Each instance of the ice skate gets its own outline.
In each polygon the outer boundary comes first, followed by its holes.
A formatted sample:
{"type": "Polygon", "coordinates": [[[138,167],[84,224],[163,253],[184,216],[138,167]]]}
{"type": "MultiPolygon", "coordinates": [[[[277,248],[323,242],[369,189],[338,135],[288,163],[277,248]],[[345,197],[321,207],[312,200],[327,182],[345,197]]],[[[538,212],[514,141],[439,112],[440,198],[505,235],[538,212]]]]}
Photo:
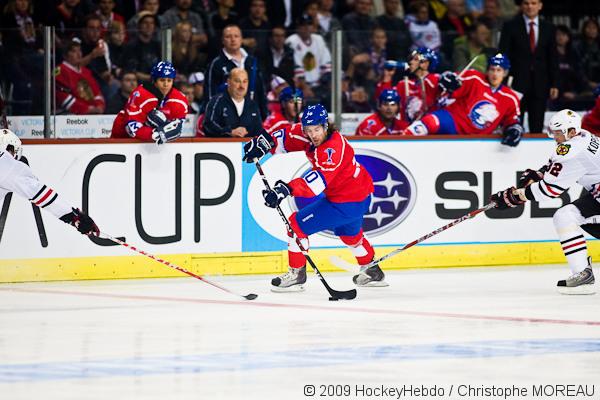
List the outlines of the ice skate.
{"type": "Polygon", "coordinates": [[[384,281],[385,276],[379,265],[376,264],[368,268],[361,267],[359,274],[358,274],[353,277],[353,281],[357,286],[362,287],[385,287],[389,285],[384,281]]]}
{"type": "Polygon", "coordinates": [[[595,280],[591,264],[591,257],[588,257],[588,267],[582,271],[569,277],[565,280],[558,281],[557,286],[558,293],[569,295],[581,295],[596,294],[595,284],[594,286],[595,280]]]}
{"type": "Polygon", "coordinates": [[[290,266],[288,272],[278,277],[272,279],[271,283],[272,285],[271,290],[274,292],[299,292],[305,290],[304,285],[306,281],[306,266],[299,268],[291,268],[290,266]]]}

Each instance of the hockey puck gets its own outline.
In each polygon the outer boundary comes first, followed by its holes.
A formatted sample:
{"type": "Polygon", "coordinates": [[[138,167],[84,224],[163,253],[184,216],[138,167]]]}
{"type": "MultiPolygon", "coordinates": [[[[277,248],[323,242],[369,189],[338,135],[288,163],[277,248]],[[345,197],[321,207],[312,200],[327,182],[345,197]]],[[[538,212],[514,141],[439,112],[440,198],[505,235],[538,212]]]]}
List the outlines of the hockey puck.
{"type": "Polygon", "coordinates": [[[339,299],[334,297],[330,297],[329,300],[330,301],[338,301],[339,299]]]}

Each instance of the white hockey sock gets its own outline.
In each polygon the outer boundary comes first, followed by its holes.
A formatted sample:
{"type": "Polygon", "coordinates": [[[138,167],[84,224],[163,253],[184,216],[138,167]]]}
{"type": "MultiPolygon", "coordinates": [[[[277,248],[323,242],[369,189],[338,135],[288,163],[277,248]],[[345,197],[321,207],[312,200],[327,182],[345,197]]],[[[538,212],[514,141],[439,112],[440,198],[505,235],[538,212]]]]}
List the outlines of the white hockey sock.
{"type": "Polygon", "coordinates": [[[566,257],[570,268],[573,274],[583,271],[588,265],[587,259],[588,255],[586,241],[584,237],[584,232],[579,226],[584,223],[584,219],[579,210],[576,206],[570,204],[557,210],[553,218],[553,222],[561,243],[562,249],[566,257]]]}

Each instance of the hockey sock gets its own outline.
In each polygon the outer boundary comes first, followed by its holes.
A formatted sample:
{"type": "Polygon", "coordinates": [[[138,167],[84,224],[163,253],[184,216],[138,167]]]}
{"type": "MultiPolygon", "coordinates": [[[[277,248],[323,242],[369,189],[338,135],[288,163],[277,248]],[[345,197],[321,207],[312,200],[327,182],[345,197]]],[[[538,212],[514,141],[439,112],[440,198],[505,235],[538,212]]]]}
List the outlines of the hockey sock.
{"type": "MultiPolygon", "coordinates": [[[[289,231],[288,233],[289,238],[288,243],[288,263],[291,268],[300,268],[306,265],[306,259],[296,241],[289,231]]],[[[309,241],[307,236],[298,225],[296,218],[297,213],[293,213],[290,217],[290,223],[294,231],[299,238],[301,243],[305,250],[309,250],[309,241]]]]}
{"type": "Polygon", "coordinates": [[[553,222],[561,243],[562,249],[566,257],[571,270],[573,274],[583,271],[588,265],[587,259],[588,255],[586,241],[584,237],[584,233],[580,226],[585,221],[578,208],[572,204],[569,204],[556,211],[553,218],[553,222]]]}
{"type": "Polygon", "coordinates": [[[340,236],[340,238],[348,247],[355,257],[359,265],[364,265],[370,263],[374,258],[375,253],[373,248],[361,229],[361,230],[357,235],[351,236],[340,236]]]}

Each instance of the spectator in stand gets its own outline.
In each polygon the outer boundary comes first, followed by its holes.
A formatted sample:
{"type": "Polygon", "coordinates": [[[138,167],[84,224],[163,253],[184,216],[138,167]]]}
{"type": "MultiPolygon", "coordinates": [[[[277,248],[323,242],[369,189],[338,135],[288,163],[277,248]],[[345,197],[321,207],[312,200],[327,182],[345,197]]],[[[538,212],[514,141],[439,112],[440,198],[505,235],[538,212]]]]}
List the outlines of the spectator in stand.
{"type": "Polygon", "coordinates": [[[33,15],[33,6],[29,0],[11,0],[6,6],[0,22],[3,29],[1,33],[5,54],[2,58],[2,66],[0,66],[0,80],[4,80],[3,71],[7,81],[13,85],[13,99],[15,103],[12,108],[14,115],[31,115],[34,109],[39,114],[41,106],[33,106],[41,96],[33,96],[41,84],[43,73],[42,38],[33,15]]]}
{"type": "Polygon", "coordinates": [[[114,12],[115,4],[114,0],[98,0],[98,8],[95,13],[99,17],[101,21],[102,31],[101,33],[102,37],[105,37],[111,26],[112,22],[116,21],[125,24],[124,18],[119,14],[114,12]]]}
{"type": "Polygon", "coordinates": [[[381,92],[378,99],[378,104],[377,111],[364,119],[357,128],[355,134],[361,136],[401,135],[409,124],[405,121],[401,119],[400,108],[400,97],[398,93],[395,89],[386,89],[381,92]]]}
{"type": "Polygon", "coordinates": [[[282,90],[291,86],[284,79],[274,74],[270,83],[269,84],[270,89],[267,95],[268,103],[268,107],[269,115],[276,113],[282,114],[281,104],[279,101],[279,96],[282,90]]]}
{"type": "MultiPolygon", "coordinates": [[[[127,31],[132,32],[132,33],[138,29],[138,24],[140,17],[140,15],[144,16],[149,14],[154,15],[158,17],[158,11],[159,11],[160,5],[159,0],[143,0],[141,8],[135,15],[128,20],[127,25],[127,31]]],[[[157,25],[157,28],[161,26],[157,25]]],[[[157,23],[158,19],[157,17],[157,23]]]]}
{"type": "Polygon", "coordinates": [[[104,97],[109,98],[118,91],[119,83],[112,74],[112,64],[110,59],[109,48],[101,37],[102,31],[102,23],[100,18],[96,14],[92,14],[85,18],[85,25],[82,31],[82,41],[81,48],[83,55],[80,65],[85,66],[91,70],[99,84],[104,97]]]}
{"type": "Polygon", "coordinates": [[[517,4],[518,3],[513,0],[499,0],[500,11],[500,15],[503,20],[507,20],[513,18],[519,11],[517,4]]]}
{"type": "Polygon", "coordinates": [[[272,133],[283,128],[287,134],[294,129],[299,129],[298,134],[302,135],[301,127],[296,127],[293,125],[298,125],[300,121],[300,116],[302,111],[304,98],[303,92],[299,89],[294,89],[291,87],[287,86],[280,91],[278,98],[280,105],[280,111],[274,112],[264,121],[263,126],[267,132],[272,133]]]}
{"type": "Polygon", "coordinates": [[[149,12],[145,11],[139,13],[137,36],[126,45],[125,52],[128,55],[124,65],[124,69],[135,71],[139,82],[150,83],[150,75],[145,71],[149,71],[160,59],[161,50],[160,43],[154,39],[158,18],[149,12]]]}
{"type": "Polygon", "coordinates": [[[600,136],[600,85],[594,89],[593,94],[596,98],[595,103],[593,108],[584,115],[582,122],[582,128],[589,131],[595,135],[600,136]]]}
{"type": "Polygon", "coordinates": [[[204,92],[204,74],[201,72],[195,72],[189,75],[188,84],[192,85],[193,91],[193,100],[190,104],[191,109],[198,114],[203,114],[204,112],[203,102],[204,92]]]}
{"type": "Polygon", "coordinates": [[[332,13],[332,9],[334,5],[334,0],[319,0],[319,7],[317,15],[317,18],[319,26],[317,33],[324,37],[326,43],[331,43],[331,32],[335,30],[342,30],[342,25],[338,18],[332,13]]]}
{"type": "Polygon", "coordinates": [[[413,14],[407,15],[406,22],[412,43],[412,48],[426,47],[432,50],[437,51],[441,46],[441,34],[439,29],[437,23],[429,18],[429,11],[427,3],[423,1],[418,1],[413,4],[412,8],[413,14]]]}
{"type": "Polygon", "coordinates": [[[260,111],[257,103],[248,96],[248,92],[249,80],[247,71],[242,68],[234,68],[230,71],[227,83],[227,89],[224,93],[211,97],[206,108],[203,124],[203,130],[206,136],[215,137],[249,137],[256,136],[263,132],[262,121],[260,111]]]}
{"type": "Polygon", "coordinates": [[[105,101],[100,91],[99,85],[94,78],[91,71],[85,67],[81,65],[82,55],[80,40],[71,40],[67,45],[64,50],[63,56],[64,60],[58,67],[55,75],[56,91],[56,102],[58,107],[64,112],[72,114],[100,114],[104,112],[105,106],[105,101]]]}
{"type": "Polygon", "coordinates": [[[521,13],[503,25],[499,48],[512,62],[513,88],[524,95],[521,101],[521,111],[528,112],[529,132],[542,132],[547,100],[555,100],[558,96],[558,65],[555,38],[555,29],[551,22],[543,20],[539,16],[542,6],[541,0],[523,0],[521,4],[521,13]]]}
{"type": "Polygon", "coordinates": [[[386,32],[383,28],[377,27],[372,31],[371,38],[371,44],[368,52],[373,70],[374,74],[374,79],[377,83],[382,77],[384,69],[384,65],[388,58],[386,47],[387,49],[387,37],[386,32]]]}
{"type": "Polygon", "coordinates": [[[258,56],[262,56],[267,48],[269,43],[268,41],[271,25],[267,18],[265,0],[251,0],[249,11],[249,15],[240,19],[239,25],[244,38],[243,46],[247,48],[254,54],[258,56]]]}
{"type": "Polygon", "coordinates": [[[131,94],[135,89],[138,85],[137,78],[135,72],[131,71],[125,71],[122,75],[120,87],[119,91],[110,98],[109,99],[106,108],[106,114],[117,114],[120,110],[124,109],[128,99],[131,94]]]}
{"type": "Polygon", "coordinates": [[[187,82],[183,81],[180,81],[175,84],[175,86],[185,97],[187,101],[187,102],[190,106],[188,109],[188,114],[195,114],[196,112],[191,105],[193,104],[194,100],[194,89],[192,85],[187,82]]]}
{"type": "Polygon", "coordinates": [[[178,75],[185,79],[193,72],[206,68],[206,54],[198,52],[198,47],[193,42],[193,29],[192,24],[188,21],[183,21],[176,24],[173,34],[172,41],[172,61],[177,71],[178,75]]]}
{"type": "Polygon", "coordinates": [[[500,11],[499,0],[484,0],[484,4],[483,13],[479,20],[484,21],[490,30],[491,38],[491,47],[497,48],[498,46],[501,31],[504,20],[501,16],[500,11]]]}
{"type": "MultiPolygon", "coordinates": [[[[294,81],[294,71],[295,67],[294,52],[285,42],[286,38],[285,33],[285,29],[281,26],[273,28],[269,34],[269,43],[265,52],[260,54],[261,68],[264,72],[264,79],[271,80],[273,75],[281,77],[291,86],[294,81]]],[[[264,87],[268,87],[266,81],[264,87]]]]}
{"type": "Polygon", "coordinates": [[[384,14],[380,15],[376,17],[376,24],[380,27],[385,30],[387,37],[387,45],[386,49],[388,58],[395,60],[406,59],[407,55],[407,51],[410,46],[410,37],[405,22],[397,16],[401,4],[400,0],[384,0],[384,14]]]}
{"type": "Polygon", "coordinates": [[[236,25],[231,25],[222,30],[222,41],[223,47],[220,53],[209,65],[206,73],[208,101],[217,94],[219,86],[225,83],[227,76],[233,68],[240,67],[245,69],[249,74],[248,92],[250,99],[254,101],[258,104],[260,111],[260,116],[263,120],[267,115],[267,104],[262,75],[257,58],[248,54],[242,47],[242,36],[240,28],[236,25]]]}
{"type": "Polygon", "coordinates": [[[306,15],[312,18],[312,28],[311,32],[314,33],[320,34],[320,28],[318,18],[319,3],[318,0],[306,0],[304,4],[303,11],[303,15],[306,15]]]}
{"type": "Polygon", "coordinates": [[[447,11],[443,18],[438,22],[439,29],[443,32],[454,32],[456,36],[465,36],[467,28],[472,22],[471,18],[467,14],[467,9],[465,4],[465,0],[447,0],[447,11]]]}
{"type": "Polygon", "coordinates": [[[124,109],[120,111],[114,121],[111,134],[111,138],[133,138],[143,141],[153,141],[160,145],[174,140],[180,136],[183,124],[188,111],[187,99],[180,91],[173,87],[176,71],[172,64],[167,61],[160,61],[151,68],[150,75],[152,82],[139,85],[130,96],[124,109]]]}
{"type": "Polygon", "coordinates": [[[267,0],[267,13],[269,21],[274,26],[282,26],[288,29],[292,28],[295,21],[299,18],[302,13],[303,3],[302,1],[285,0],[267,0]]]}
{"type": "Polygon", "coordinates": [[[87,2],[81,2],[81,0],[62,0],[51,13],[46,22],[47,25],[54,26],[59,40],[73,36],[84,24],[85,16],[93,11],[89,6],[87,2]]]}
{"type": "Polygon", "coordinates": [[[345,32],[346,41],[344,47],[348,46],[350,56],[360,53],[368,51],[370,34],[372,30],[376,27],[375,19],[370,15],[373,5],[372,0],[354,0],[354,11],[346,15],[342,19],[342,26],[345,32]]]}
{"type": "Polygon", "coordinates": [[[342,107],[344,112],[359,112],[361,113],[370,112],[374,109],[374,105],[371,100],[374,96],[376,82],[372,62],[368,53],[361,53],[353,57],[347,70],[345,78],[342,84],[342,107]]]}
{"type": "Polygon", "coordinates": [[[480,21],[476,21],[466,29],[467,35],[457,38],[454,43],[454,47],[452,59],[453,63],[453,71],[460,71],[470,63],[473,58],[478,56],[477,60],[472,64],[470,68],[483,73],[487,70],[487,60],[488,56],[492,56],[497,52],[491,48],[491,33],[486,24],[480,21]]]}
{"type": "Polygon", "coordinates": [[[312,20],[309,16],[303,15],[297,22],[296,33],[289,36],[285,42],[294,52],[294,60],[296,68],[294,76],[295,86],[301,89],[306,97],[312,99],[328,104],[320,95],[328,95],[331,72],[331,54],[323,39],[320,35],[311,33],[312,20]]]}
{"type": "Polygon", "coordinates": [[[233,10],[235,4],[235,0],[217,0],[217,10],[208,16],[209,24],[209,34],[212,39],[218,40],[222,35],[224,28],[230,25],[238,25],[238,15],[233,10]]]}
{"type": "Polygon", "coordinates": [[[595,87],[600,84],[600,41],[599,37],[600,27],[596,19],[590,18],[584,21],[581,30],[581,39],[576,43],[576,48],[582,63],[585,76],[590,86],[590,89],[595,87]]]}
{"type": "Polygon", "coordinates": [[[108,45],[108,53],[110,57],[111,64],[111,68],[113,75],[118,77],[121,76],[123,65],[125,61],[125,52],[124,54],[125,46],[126,32],[124,24],[118,21],[113,21],[110,26],[106,40],[106,44],[108,45]]]}
{"type": "Polygon", "coordinates": [[[588,109],[591,105],[589,100],[580,95],[587,91],[589,97],[589,87],[585,79],[579,56],[574,49],[572,45],[570,29],[564,25],[560,25],[556,27],[556,38],[558,62],[559,66],[558,83],[559,97],[550,103],[550,110],[559,111],[566,108],[578,110],[583,109],[588,109]]]}
{"type": "Polygon", "coordinates": [[[169,9],[159,17],[161,27],[174,29],[179,22],[189,22],[192,28],[192,40],[193,44],[202,48],[206,46],[208,42],[207,30],[205,28],[201,16],[195,12],[190,10],[192,5],[192,0],[175,0],[175,6],[169,9]]]}

